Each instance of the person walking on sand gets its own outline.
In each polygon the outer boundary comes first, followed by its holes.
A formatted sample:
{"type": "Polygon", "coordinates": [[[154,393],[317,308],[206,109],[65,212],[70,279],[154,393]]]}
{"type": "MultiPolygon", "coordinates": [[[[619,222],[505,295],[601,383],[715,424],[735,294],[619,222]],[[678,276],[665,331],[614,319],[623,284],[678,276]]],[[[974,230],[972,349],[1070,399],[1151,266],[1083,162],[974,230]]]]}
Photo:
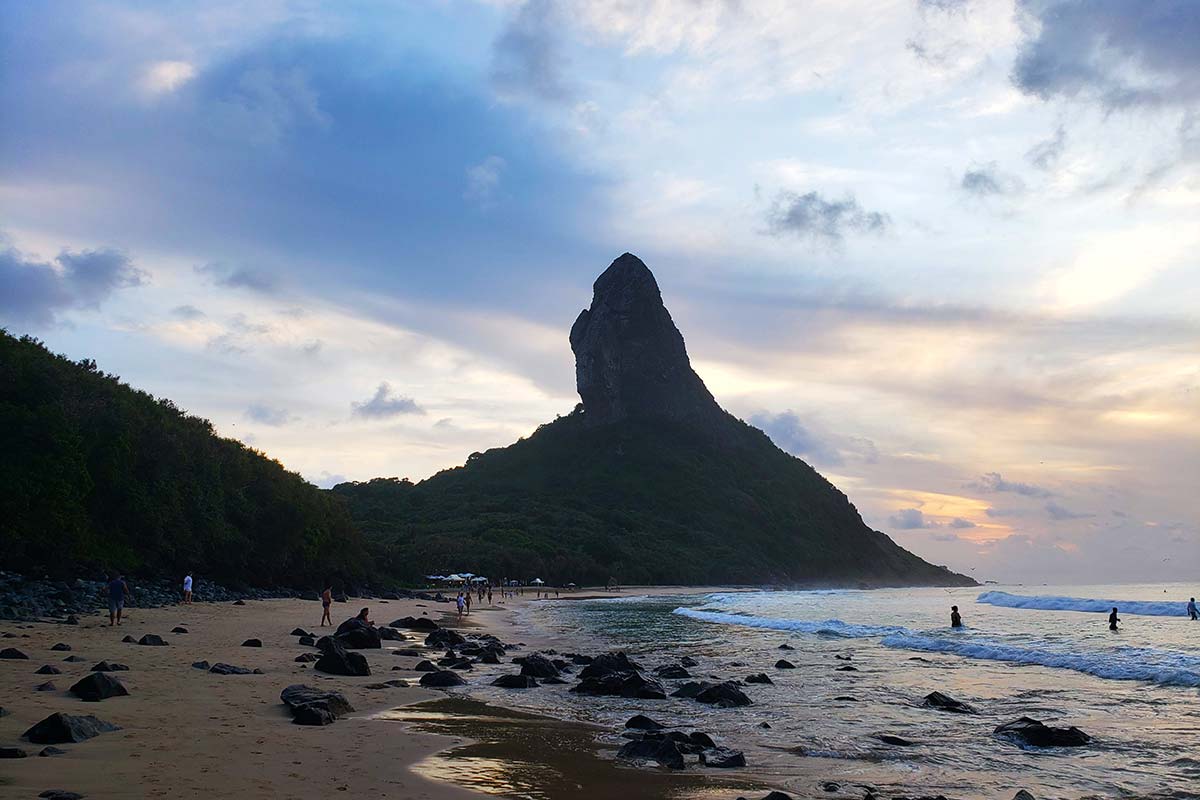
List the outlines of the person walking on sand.
{"type": "Polygon", "coordinates": [[[490,584],[487,589],[487,601],[489,606],[493,604],[493,593],[490,584]]]}
{"type": "Polygon", "coordinates": [[[119,572],[114,572],[107,585],[110,620],[110,626],[121,624],[124,603],[129,594],[128,586],[119,572]]]}
{"type": "Polygon", "coordinates": [[[332,590],[332,586],[326,586],[321,595],[321,600],[323,607],[323,612],[320,626],[323,627],[327,625],[332,626],[331,616],[332,590]]]}
{"type": "Polygon", "coordinates": [[[955,605],[951,607],[951,628],[959,628],[963,627],[962,619],[957,606],[955,605]]]}
{"type": "Polygon", "coordinates": [[[1118,631],[1118,622],[1120,622],[1118,615],[1118,607],[1113,607],[1109,617],[1109,631],[1118,631]]]}
{"type": "Polygon", "coordinates": [[[465,602],[466,614],[469,615],[470,613],[472,601],[472,594],[469,590],[465,595],[465,602]]]}
{"type": "Polygon", "coordinates": [[[1187,605],[1187,610],[1190,620],[1194,621],[1200,618],[1200,614],[1198,611],[1195,598],[1191,597],[1187,605]]]}
{"type": "Polygon", "coordinates": [[[183,581],[183,604],[192,604],[193,583],[193,579],[189,572],[187,573],[183,581]]]}
{"type": "Polygon", "coordinates": [[[465,603],[463,593],[459,591],[456,602],[458,614],[460,618],[463,616],[465,603]]]}

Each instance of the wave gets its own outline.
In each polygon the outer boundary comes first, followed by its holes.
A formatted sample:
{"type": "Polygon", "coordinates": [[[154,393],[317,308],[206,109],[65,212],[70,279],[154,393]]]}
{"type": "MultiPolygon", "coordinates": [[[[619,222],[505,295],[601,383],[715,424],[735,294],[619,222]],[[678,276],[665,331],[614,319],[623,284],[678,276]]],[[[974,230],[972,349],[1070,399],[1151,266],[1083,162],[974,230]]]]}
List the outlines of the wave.
{"type": "Polygon", "coordinates": [[[957,639],[908,633],[899,633],[883,637],[880,644],[893,648],[951,654],[971,658],[1068,669],[1111,680],[1137,680],[1172,686],[1200,687],[1200,657],[1175,652],[1145,648],[1118,648],[1111,652],[1070,653],[1032,647],[1017,646],[988,640],[957,639]]]}
{"type": "Polygon", "coordinates": [[[981,594],[976,598],[976,603],[1019,609],[1042,610],[1058,610],[1109,613],[1113,607],[1119,607],[1119,613],[1155,616],[1186,616],[1186,602],[1172,601],[1138,601],[1079,598],[1060,596],[1036,596],[1016,595],[1001,591],[989,591],[981,594]]]}
{"type": "Polygon", "coordinates": [[[808,621],[754,616],[681,607],[674,610],[674,614],[707,622],[736,625],[755,628],[824,635],[829,635],[847,638],[861,638],[885,636],[891,634],[908,632],[904,628],[895,626],[878,626],[853,624],[834,619],[822,621],[808,621]]]}

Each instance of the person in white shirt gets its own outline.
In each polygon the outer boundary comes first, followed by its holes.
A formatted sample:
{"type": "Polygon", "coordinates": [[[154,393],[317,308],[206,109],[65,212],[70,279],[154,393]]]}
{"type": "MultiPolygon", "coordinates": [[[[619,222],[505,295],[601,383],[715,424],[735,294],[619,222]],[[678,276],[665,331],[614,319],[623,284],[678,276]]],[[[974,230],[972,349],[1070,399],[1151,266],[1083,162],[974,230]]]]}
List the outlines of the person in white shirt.
{"type": "Polygon", "coordinates": [[[183,600],[184,604],[192,604],[193,582],[192,576],[188,573],[183,580],[183,600]]]}

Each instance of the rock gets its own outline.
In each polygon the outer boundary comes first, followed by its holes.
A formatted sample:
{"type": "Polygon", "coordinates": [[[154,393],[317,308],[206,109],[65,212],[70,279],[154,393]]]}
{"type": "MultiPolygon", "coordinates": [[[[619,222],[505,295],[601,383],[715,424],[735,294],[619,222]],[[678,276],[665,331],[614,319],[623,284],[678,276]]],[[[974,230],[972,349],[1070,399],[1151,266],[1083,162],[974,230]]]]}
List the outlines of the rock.
{"type": "Polygon", "coordinates": [[[454,686],[466,685],[466,681],[456,673],[448,670],[439,670],[424,674],[421,678],[419,682],[421,686],[433,688],[444,688],[454,686]]]}
{"type": "Polygon", "coordinates": [[[712,749],[717,747],[716,743],[708,734],[698,731],[694,731],[686,736],[690,743],[701,749],[712,749]]]}
{"type": "Polygon", "coordinates": [[[323,653],[315,664],[315,669],[330,674],[353,676],[365,676],[370,675],[370,669],[367,660],[359,653],[347,651],[335,637],[325,636],[317,642],[323,653]]]}
{"type": "Polygon", "coordinates": [[[851,672],[855,672],[859,671],[856,667],[849,665],[844,665],[836,668],[835,671],[851,672]]]}
{"type": "Polygon", "coordinates": [[[28,741],[37,744],[54,744],[83,742],[102,733],[120,730],[118,726],[105,722],[92,715],[71,715],[59,712],[52,714],[27,730],[23,735],[28,741]]]}
{"type": "Polygon", "coordinates": [[[337,629],[334,635],[343,646],[349,649],[378,649],[382,647],[380,630],[355,617],[344,621],[337,629]]]}
{"type": "Polygon", "coordinates": [[[35,687],[34,690],[40,692],[56,691],[57,689],[56,685],[52,682],[45,682],[35,687]]]}
{"type": "Polygon", "coordinates": [[[972,714],[978,714],[977,710],[972,706],[942,693],[935,691],[925,696],[923,704],[925,706],[953,713],[972,714]]]}
{"type": "Polygon", "coordinates": [[[83,800],[84,795],[74,792],[56,789],[42,791],[37,797],[47,800],[83,800]]]}
{"type": "Polygon", "coordinates": [[[694,698],[697,702],[724,707],[731,707],[750,705],[752,701],[740,690],[736,684],[730,681],[720,683],[704,685],[694,698]]]}
{"type": "Polygon", "coordinates": [[[835,654],[834,658],[837,660],[846,661],[851,661],[853,656],[847,655],[839,654],[835,654]]]}
{"type": "Polygon", "coordinates": [[[541,679],[541,683],[544,685],[565,685],[567,681],[559,677],[551,677],[549,678],[541,679]]]}
{"type": "Polygon", "coordinates": [[[126,643],[132,643],[136,644],[137,640],[130,635],[125,635],[121,640],[121,642],[126,643]]]}
{"type": "Polygon", "coordinates": [[[97,672],[129,671],[129,666],[113,662],[101,661],[95,664],[90,671],[97,672]]]}
{"type": "Polygon", "coordinates": [[[440,626],[432,620],[427,617],[415,617],[409,616],[389,622],[389,627],[417,630],[431,631],[438,630],[440,626]]]}
{"type": "Polygon", "coordinates": [[[0,759],[9,759],[26,758],[28,754],[24,749],[16,747],[0,747],[0,759]]]}
{"type": "Polygon", "coordinates": [[[62,674],[62,671],[58,668],[52,665],[44,665],[35,671],[35,674],[51,675],[58,674],[62,674]]]}
{"type": "Polygon", "coordinates": [[[261,640],[256,638],[251,638],[242,642],[241,646],[246,647],[255,647],[260,648],[264,645],[261,640]]]}
{"type": "Polygon", "coordinates": [[[1027,790],[1021,789],[1014,795],[1013,800],[1036,800],[1036,798],[1029,792],[1027,790]]]}
{"type": "Polygon", "coordinates": [[[661,666],[654,670],[655,674],[660,678],[667,679],[683,679],[690,678],[691,674],[685,668],[680,665],[667,665],[661,666]]]}
{"type": "Polygon", "coordinates": [[[638,714],[627,720],[625,724],[625,728],[634,730],[653,731],[659,731],[663,729],[663,725],[644,715],[638,714]]]}
{"type": "Polygon", "coordinates": [[[377,628],[380,638],[385,641],[405,641],[409,638],[391,627],[381,627],[377,628]]]}
{"type": "Polygon", "coordinates": [[[779,659],[774,665],[776,669],[796,669],[795,665],[789,661],[783,659],[779,659]]]}
{"type": "Polygon", "coordinates": [[[311,637],[315,635],[310,633],[305,630],[305,629],[297,627],[291,631],[290,635],[302,637],[311,637]]]}
{"type": "Polygon", "coordinates": [[[834,697],[834,701],[857,702],[857,698],[853,696],[841,695],[834,697]]]}
{"type": "Polygon", "coordinates": [[[311,636],[304,636],[299,638],[298,644],[302,646],[310,646],[308,647],[316,646],[316,640],[311,636]]]}
{"type": "Polygon", "coordinates": [[[755,684],[771,684],[774,682],[764,673],[758,673],[747,676],[745,680],[746,683],[755,684]]]}
{"type": "Polygon", "coordinates": [[[0,659],[13,660],[28,660],[28,656],[21,651],[15,648],[5,648],[0,651],[0,659]]]}
{"type": "Polygon", "coordinates": [[[159,636],[154,634],[144,634],[136,643],[143,646],[167,646],[168,643],[159,636]]]}
{"type": "Polygon", "coordinates": [[[840,790],[841,786],[837,782],[833,781],[826,781],[821,784],[822,789],[827,792],[836,792],[840,790]]]}
{"type": "Polygon", "coordinates": [[[699,756],[700,763],[713,768],[731,768],[746,767],[746,761],[742,752],[722,747],[717,747],[702,751],[699,756]]]}
{"type": "Polygon", "coordinates": [[[795,650],[795,648],[789,644],[785,643],[780,645],[779,645],[777,649],[784,650],[795,650]]]}
{"type": "Polygon", "coordinates": [[[66,652],[72,650],[72,647],[68,644],[60,642],[54,645],[49,649],[52,651],[66,652]]]}
{"type": "Polygon", "coordinates": [[[450,660],[448,659],[443,659],[439,664],[450,669],[463,670],[469,670],[473,668],[470,660],[463,658],[450,660]]]}
{"type": "Polygon", "coordinates": [[[763,729],[771,729],[772,727],[768,722],[764,721],[759,723],[756,727],[763,729]]]}
{"type": "Polygon", "coordinates": [[[493,681],[491,685],[506,688],[533,688],[538,686],[537,680],[531,675],[522,674],[512,675],[501,675],[493,681]]]}
{"type": "Polygon", "coordinates": [[[209,669],[209,673],[221,675],[236,675],[263,674],[261,670],[257,669],[253,669],[222,663],[216,663],[209,669]]]}
{"type": "Polygon", "coordinates": [[[917,743],[895,735],[882,733],[873,735],[874,738],[886,744],[905,747],[914,745],[917,743]]]}
{"type": "Polygon", "coordinates": [[[501,662],[500,658],[493,652],[487,652],[480,657],[480,662],[486,664],[500,664],[501,662]]]}
{"type": "Polygon", "coordinates": [[[41,750],[38,754],[39,757],[48,757],[65,754],[67,751],[61,749],[53,746],[47,746],[41,750]]]}
{"type": "Polygon", "coordinates": [[[245,606],[246,604],[244,600],[238,599],[233,602],[232,605],[237,606],[245,606]]]}
{"type": "Polygon", "coordinates": [[[63,659],[64,662],[70,663],[74,663],[86,661],[87,659],[80,655],[74,654],[63,659]]]}
{"type": "Polygon", "coordinates": [[[334,691],[326,691],[300,684],[296,684],[287,687],[281,692],[280,699],[289,709],[293,715],[293,723],[303,725],[328,725],[341,716],[354,711],[351,705],[341,693],[334,691]]]}
{"type": "Polygon", "coordinates": [[[687,656],[683,656],[679,661],[680,665],[686,668],[689,668],[698,666],[698,662],[694,659],[687,656]]]}
{"type": "Polygon", "coordinates": [[[209,670],[211,666],[207,660],[201,660],[192,663],[190,667],[197,669],[207,671],[209,670]]]}
{"type": "Polygon", "coordinates": [[[437,671],[437,666],[428,660],[422,660],[413,667],[414,671],[423,672],[432,672],[437,671]]]}
{"type": "Polygon", "coordinates": [[[599,676],[583,678],[577,685],[571,688],[572,693],[601,696],[616,696],[645,699],[666,699],[665,689],[658,682],[647,678],[635,671],[628,672],[609,672],[599,676]]]}
{"type": "Polygon", "coordinates": [[[529,676],[536,678],[556,677],[559,673],[559,669],[548,659],[540,653],[534,653],[519,659],[513,660],[521,664],[520,675],[529,676]]]}
{"type": "Polygon", "coordinates": [[[314,653],[303,653],[295,658],[294,661],[298,663],[310,663],[319,660],[320,656],[314,653]]]}
{"type": "Polygon", "coordinates": [[[662,302],[660,290],[651,272],[638,257],[627,253],[616,259],[594,283],[592,306],[580,313],[570,331],[570,345],[576,357],[576,382],[588,424],[603,424],[628,418],[665,418],[679,420],[702,420],[722,414],[711,394],[690,366],[683,339],[662,302]]]}
{"type": "Polygon", "coordinates": [[[624,652],[602,654],[594,658],[579,674],[581,679],[599,677],[611,673],[625,673],[640,670],[640,666],[627,657],[624,652]]]}
{"type": "Polygon", "coordinates": [[[426,638],[424,643],[428,647],[450,647],[466,643],[465,637],[453,630],[440,628],[431,632],[426,638]]]}
{"type": "Polygon", "coordinates": [[[114,697],[125,696],[129,694],[123,684],[106,672],[91,672],[71,686],[68,691],[84,701],[95,702],[114,697]]]}
{"type": "Polygon", "coordinates": [[[653,761],[665,767],[673,769],[684,769],[683,755],[676,741],[669,739],[640,739],[625,743],[618,751],[617,758],[636,761],[653,761]]]}
{"type": "Polygon", "coordinates": [[[1066,728],[1048,726],[1037,720],[1024,716],[1014,721],[1000,725],[994,731],[995,735],[1012,740],[1019,744],[1036,747],[1072,747],[1084,745],[1091,741],[1091,737],[1079,729],[1073,726],[1066,728]]]}
{"type": "Polygon", "coordinates": [[[188,634],[189,632],[187,628],[180,626],[175,626],[171,631],[172,633],[179,634],[188,634]]]}

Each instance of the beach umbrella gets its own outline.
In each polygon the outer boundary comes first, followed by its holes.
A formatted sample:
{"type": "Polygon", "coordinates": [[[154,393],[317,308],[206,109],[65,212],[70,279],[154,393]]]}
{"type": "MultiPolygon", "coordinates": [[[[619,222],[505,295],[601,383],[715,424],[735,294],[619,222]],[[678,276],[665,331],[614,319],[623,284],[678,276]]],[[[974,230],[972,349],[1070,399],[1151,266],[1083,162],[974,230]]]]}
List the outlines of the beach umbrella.
{"type": "Polygon", "coordinates": [[[538,585],[542,585],[545,583],[542,579],[538,578],[536,578],[530,583],[538,585]]]}

